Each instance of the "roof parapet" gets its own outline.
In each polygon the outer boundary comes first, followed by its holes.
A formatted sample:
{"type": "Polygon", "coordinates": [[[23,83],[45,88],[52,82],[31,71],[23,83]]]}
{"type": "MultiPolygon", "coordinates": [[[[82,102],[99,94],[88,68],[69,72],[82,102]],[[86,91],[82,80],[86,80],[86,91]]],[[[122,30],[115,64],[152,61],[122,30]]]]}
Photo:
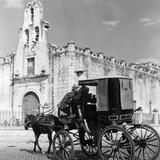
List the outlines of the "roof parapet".
{"type": "Polygon", "coordinates": [[[11,63],[13,59],[13,56],[16,54],[9,54],[3,57],[0,57],[0,65],[11,63]]]}
{"type": "Polygon", "coordinates": [[[69,52],[75,52],[75,43],[72,41],[67,44],[68,47],[67,48],[69,52]]]}
{"type": "Polygon", "coordinates": [[[75,51],[77,53],[88,56],[95,58],[98,60],[103,60],[104,64],[105,63],[111,62],[112,64],[116,64],[120,67],[125,67],[134,71],[146,73],[147,75],[156,76],[158,75],[158,72],[160,72],[160,66],[156,64],[150,62],[148,63],[137,64],[135,63],[128,63],[124,60],[121,60],[117,59],[114,57],[113,56],[111,57],[104,56],[104,53],[100,52],[96,53],[94,52],[88,47],[83,48],[75,46],[75,43],[73,42],[71,42],[66,45],[68,46],[58,47],[57,49],[57,46],[51,45],[51,47],[56,49],[56,53],[60,55],[60,54],[65,53],[68,51],[73,52],[75,51]]]}

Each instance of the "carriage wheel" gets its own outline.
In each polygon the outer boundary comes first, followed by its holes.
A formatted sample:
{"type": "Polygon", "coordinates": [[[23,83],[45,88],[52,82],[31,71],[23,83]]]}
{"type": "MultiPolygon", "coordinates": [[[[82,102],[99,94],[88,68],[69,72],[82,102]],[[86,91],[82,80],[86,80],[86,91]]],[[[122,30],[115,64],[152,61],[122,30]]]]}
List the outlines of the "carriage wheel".
{"type": "Polygon", "coordinates": [[[102,130],[102,131],[100,134],[98,141],[98,149],[100,157],[104,160],[133,160],[134,158],[134,144],[131,137],[127,131],[123,128],[118,126],[109,126],[102,130]]]}
{"type": "Polygon", "coordinates": [[[160,150],[160,139],[158,134],[156,130],[153,128],[147,125],[140,125],[133,127],[128,131],[131,133],[133,141],[135,142],[135,155],[136,159],[141,160],[153,160],[157,158],[159,154],[160,150]]]}
{"type": "Polygon", "coordinates": [[[91,135],[86,132],[85,135],[85,141],[87,141],[89,142],[85,145],[87,146],[83,146],[81,145],[82,150],[86,155],[91,157],[94,156],[98,155],[98,148],[96,143],[95,140],[94,136],[91,135]]]}
{"type": "Polygon", "coordinates": [[[71,136],[68,134],[69,133],[63,130],[59,130],[61,131],[58,131],[55,135],[53,139],[53,151],[56,156],[62,160],[71,160],[69,159],[73,158],[74,154],[74,147],[73,142],[71,136]]]}

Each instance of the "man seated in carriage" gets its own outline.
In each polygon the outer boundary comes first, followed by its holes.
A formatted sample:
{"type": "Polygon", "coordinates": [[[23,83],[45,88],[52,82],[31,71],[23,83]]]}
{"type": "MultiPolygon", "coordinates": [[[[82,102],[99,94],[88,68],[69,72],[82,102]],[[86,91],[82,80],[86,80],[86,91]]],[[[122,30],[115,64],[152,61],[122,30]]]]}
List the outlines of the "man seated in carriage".
{"type": "Polygon", "coordinates": [[[88,88],[85,86],[80,87],[78,86],[73,85],[72,90],[71,92],[66,93],[62,100],[58,105],[58,116],[61,117],[72,118],[72,116],[77,116],[78,112],[76,107],[79,105],[82,105],[82,103],[86,103],[86,98],[89,92],[89,88],[88,88]],[[75,114],[72,114],[73,113],[75,114]]]}

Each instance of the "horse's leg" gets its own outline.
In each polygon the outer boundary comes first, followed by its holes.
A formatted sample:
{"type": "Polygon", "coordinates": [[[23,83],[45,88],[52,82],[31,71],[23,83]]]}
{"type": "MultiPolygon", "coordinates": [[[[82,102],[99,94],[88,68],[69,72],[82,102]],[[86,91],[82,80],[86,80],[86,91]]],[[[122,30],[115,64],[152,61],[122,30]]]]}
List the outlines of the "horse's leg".
{"type": "Polygon", "coordinates": [[[35,139],[33,152],[36,152],[36,148],[37,138],[37,134],[35,132],[35,139]]]}
{"type": "Polygon", "coordinates": [[[34,150],[32,151],[36,152],[36,146],[38,146],[40,152],[42,152],[42,150],[40,146],[39,145],[38,141],[40,134],[35,134],[35,139],[34,146],[34,150]]]}
{"type": "Polygon", "coordinates": [[[38,147],[40,152],[42,153],[42,150],[40,146],[38,141],[40,134],[37,135],[37,139],[36,143],[38,147]]]}
{"type": "Polygon", "coordinates": [[[84,128],[78,128],[79,136],[79,138],[81,145],[85,146],[86,145],[85,136],[85,132],[84,128]]]}
{"type": "Polygon", "coordinates": [[[50,150],[52,142],[52,132],[49,132],[48,135],[49,145],[47,153],[50,153],[50,150]]]}

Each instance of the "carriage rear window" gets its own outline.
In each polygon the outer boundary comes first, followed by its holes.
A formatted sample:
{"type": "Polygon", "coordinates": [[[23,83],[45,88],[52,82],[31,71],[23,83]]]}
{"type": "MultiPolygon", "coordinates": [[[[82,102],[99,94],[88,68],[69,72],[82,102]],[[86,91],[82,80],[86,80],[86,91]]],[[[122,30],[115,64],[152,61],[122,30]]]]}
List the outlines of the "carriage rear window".
{"type": "Polygon", "coordinates": [[[97,100],[97,110],[100,111],[105,111],[118,112],[122,110],[120,109],[133,109],[133,90],[132,81],[128,79],[108,78],[110,79],[101,80],[100,79],[96,90],[97,100]]]}
{"type": "Polygon", "coordinates": [[[132,89],[133,85],[131,80],[124,79],[120,79],[120,83],[121,97],[121,103],[122,109],[133,109],[133,87],[132,89]]]}
{"type": "Polygon", "coordinates": [[[120,86],[119,79],[108,79],[108,102],[110,109],[116,108],[116,110],[120,109],[121,105],[120,96],[120,86]]]}
{"type": "Polygon", "coordinates": [[[98,85],[97,88],[97,101],[98,111],[108,111],[113,109],[114,110],[119,111],[117,110],[121,109],[120,96],[120,86],[119,79],[107,79],[105,80],[100,80],[98,85]]]}

